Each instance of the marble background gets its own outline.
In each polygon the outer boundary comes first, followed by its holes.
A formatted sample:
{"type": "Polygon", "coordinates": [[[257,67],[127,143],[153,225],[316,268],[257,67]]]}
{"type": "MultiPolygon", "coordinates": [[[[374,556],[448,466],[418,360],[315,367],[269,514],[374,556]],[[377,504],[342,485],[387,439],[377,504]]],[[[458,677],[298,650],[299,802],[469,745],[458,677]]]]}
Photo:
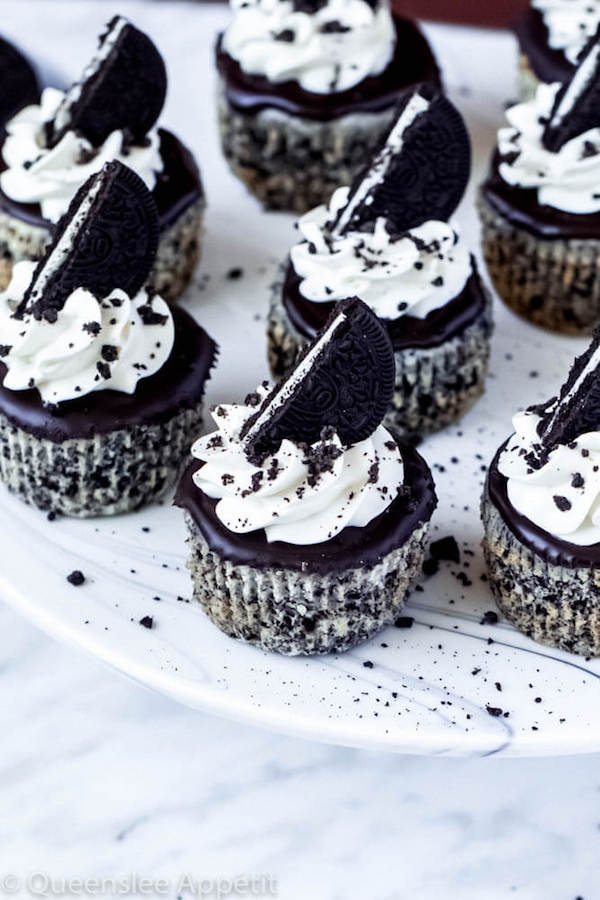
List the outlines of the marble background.
{"type": "MultiPolygon", "coordinates": [[[[123,879],[130,890],[133,875],[155,881],[146,896],[184,897],[209,893],[209,881],[240,876],[265,880],[285,900],[406,900],[455,900],[568,900],[600,898],[600,761],[598,756],[535,760],[459,760],[379,755],[293,740],[195,713],[137,687],[78,652],[53,642],[6,608],[0,606],[0,896],[74,895],[77,878],[123,879]]],[[[192,16],[202,16],[201,6],[172,2],[81,2],[62,0],[5,0],[0,3],[0,30],[49,62],[50,69],[76,72],[81,65],[89,37],[115,11],[121,11],[171,42],[171,58],[181,71],[196,49],[192,16]]],[[[472,42],[462,33],[461,52],[472,42]]],[[[108,884],[103,896],[119,896],[108,884]]]]}

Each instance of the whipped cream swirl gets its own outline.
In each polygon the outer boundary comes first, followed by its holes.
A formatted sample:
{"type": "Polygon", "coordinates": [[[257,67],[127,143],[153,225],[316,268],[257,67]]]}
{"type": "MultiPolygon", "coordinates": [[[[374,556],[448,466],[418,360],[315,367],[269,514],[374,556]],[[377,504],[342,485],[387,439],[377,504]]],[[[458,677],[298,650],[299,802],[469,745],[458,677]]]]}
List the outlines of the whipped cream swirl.
{"type": "Polygon", "coordinates": [[[87,139],[69,129],[55,147],[47,148],[44,125],[53,119],[65,96],[63,92],[47,87],[42,94],[40,104],[26,107],[6,124],[7,135],[2,148],[2,155],[7,168],[0,176],[0,186],[6,195],[16,202],[40,205],[43,218],[55,224],[67,210],[72,198],[87,179],[101,169],[105,163],[116,159],[135,171],[151,191],[155,188],[157,174],[163,170],[159,136],[156,130],[149,131],[145,146],[126,144],[123,131],[117,130],[111,133],[100,147],[95,148],[87,139]]]}
{"type": "Polygon", "coordinates": [[[374,9],[364,0],[328,0],[314,13],[296,11],[292,0],[232,0],[233,20],[223,35],[222,47],[248,74],[264,76],[274,83],[296,80],[304,90],[320,94],[340,92],[350,89],[368,77],[380,74],[390,62],[395,51],[396,35],[393,20],[388,7],[383,2],[374,9]]]}
{"type": "Polygon", "coordinates": [[[507,183],[516,187],[537,189],[538,203],[563,211],[576,214],[590,214],[600,211],[600,127],[593,128],[565,143],[558,152],[549,151],[544,146],[542,140],[544,125],[551,113],[560,84],[546,85],[541,83],[533,100],[513,106],[506,113],[510,126],[500,129],[498,136],[499,153],[508,158],[499,165],[499,176],[507,183]]]}
{"type": "Polygon", "coordinates": [[[260,467],[248,461],[239,435],[244,423],[256,410],[256,406],[270,391],[265,383],[253,397],[254,404],[218,406],[212,413],[219,430],[202,437],[192,446],[192,455],[205,463],[194,475],[195,485],[208,496],[217,500],[216,515],[230,531],[242,534],[264,529],[268,542],[281,541],[296,545],[316,544],[329,540],[348,526],[363,527],[386,510],[402,488],[404,477],[403,462],[397,443],[383,426],[379,426],[371,437],[351,447],[344,447],[334,431],[311,446],[297,444],[284,439],[277,452],[265,459],[260,467]]]}
{"type": "Polygon", "coordinates": [[[539,442],[538,427],[541,417],[531,410],[517,414],[513,419],[514,433],[498,461],[498,471],[507,478],[507,492],[510,503],[516,510],[544,531],[568,542],[583,546],[600,543],[600,431],[583,434],[570,444],[557,446],[539,468],[530,464],[538,458],[539,442]]]}
{"type": "Polygon", "coordinates": [[[600,0],[532,0],[532,7],[539,11],[548,30],[550,49],[562,51],[564,55],[572,64],[576,64],[578,56],[589,39],[595,34],[600,23],[600,0]]]}
{"type": "Polygon", "coordinates": [[[23,318],[15,318],[14,314],[25,294],[36,266],[35,262],[23,261],[15,265],[8,289],[0,295],[0,360],[8,367],[3,382],[5,388],[16,391],[37,388],[44,403],[54,404],[105,389],[111,389],[132,394],[139,380],[152,375],[160,369],[170,356],[174,339],[174,328],[172,315],[165,301],[158,296],[150,298],[143,289],[133,298],[118,288],[105,298],[99,299],[83,288],[76,289],[67,299],[53,323],[26,314],[23,318]]]}
{"type": "Polygon", "coordinates": [[[444,222],[432,220],[401,235],[390,235],[385,218],[378,219],[372,232],[358,231],[332,237],[327,226],[347,203],[349,188],[343,187],[335,191],[328,206],[319,206],[302,217],[297,225],[305,241],[293,246],[291,259],[294,270],[301,279],[300,294],[312,302],[331,302],[358,295],[380,318],[395,320],[406,314],[423,319],[433,310],[442,307],[461,293],[472,271],[470,253],[452,227],[444,222]]]}

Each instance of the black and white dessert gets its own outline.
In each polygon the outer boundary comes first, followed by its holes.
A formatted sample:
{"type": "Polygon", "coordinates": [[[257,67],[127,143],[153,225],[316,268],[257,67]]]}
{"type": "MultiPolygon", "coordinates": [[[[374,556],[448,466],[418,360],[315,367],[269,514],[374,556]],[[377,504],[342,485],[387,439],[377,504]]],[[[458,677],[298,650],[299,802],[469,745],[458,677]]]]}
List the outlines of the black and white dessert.
{"type": "Polygon", "coordinates": [[[285,654],[313,654],[344,650],[367,638],[395,619],[423,562],[429,522],[437,501],[429,468],[413,447],[400,445],[396,436],[381,424],[394,387],[394,355],[386,330],[366,305],[356,298],[338,304],[323,331],[279,387],[261,386],[241,404],[217,406],[213,413],[218,430],[199,439],[191,449],[194,459],[180,482],[176,501],[185,511],[194,595],[212,621],[227,634],[285,654]]]}
{"type": "Polygon", "coordinates": [[[115,514],[133,509],[160,496],[176,478],[201,425],[204,387],[215,358],[215,344],[184,310],[170,308],[160,296],[144,286],[154,264],[159,238],[159,219],[153,196],[135,172],[112,160],[82,186],[55,230],[53,240],[40,262],[21,261],[14,266],[11,282],[0,298],[0,479],[24,500],[44,510],[78,516],[115,514]]]}
{"type": "Polygon", "coordinates": [[[170,132],[155,126],[166,96],[167,78],[164,61],[150,38],[119,15],[111,20],[100,40],[99,49],[79,78],[66,93],[46,87],[39,103],[30,102],[6,123],[4,137],[0,145],[0,286],[6,287],[13,263],[26,259],[39,259],[52,238],[57,222],[66,212],[73,197],[89,177],[115,158],[136,172],[152,192],[159,213],[160,239],[150,283],[168,301],[178,298],[189,282],[199,258],[205,198],[199,171],[191,152],[170,132]]]}
{"type": "Polygon", "coordinates": [[[540,85],[533,99],[507,110],[508,125],[500,130],[488,177],[482,187],[479,206],[482,223],[483,248],[488,270],[500,297],[512,310],[537,325],[561,332],[589,335],[600,320],[600,190],[600,32],[587,45],[572,78],[563,84],[540,85]]]}
{"type": "Polygon", "coordinates": [[[299,350],[314,338],[339,299],[357,294],[382,320],[394,345],[396,382],[386,421],[406,435],[422,435],[439,429],[458,419],[482,392],[488,363],[491,326],[491,302],[478,274],[474,260],[454,225],[448,222],[462,198],[470,173],[470,141],[459,111],[431,85],[407,92],[396,111],[394,121],[372,159],[350,187],[337,188],[327,206],[317,207],[298,221],[302,240],[294,246],[284,266],[282,280],[274,285],[268,322],[269,361],[274,377],[282,377],[293,367],[299,350]]]}
{"type": "Polygon", "coordinates": [[[389,126],[399,94],[406,87],[424,81],[440,82],[437,64],[423,35],[412,21],[391,14],[387,0],[231,0],[233,20],[217,41],[216,57],[219,80],[219,120],[224,154],[232,170],[267,207],[303,212],[325,201],[336,187],[350,183],[389,126]]]}
{"type": "Polygon", "coordinates": [[[600,333],[596,335],[586,353],[577,358],[557,398],[517,414],[513,420],[514,433],[500,449],[491,465],[482,505],[485,532],[484,549],[492,588],[502,611],[521,630],[538,641],[588,656],[600,656],[600,333]]]}

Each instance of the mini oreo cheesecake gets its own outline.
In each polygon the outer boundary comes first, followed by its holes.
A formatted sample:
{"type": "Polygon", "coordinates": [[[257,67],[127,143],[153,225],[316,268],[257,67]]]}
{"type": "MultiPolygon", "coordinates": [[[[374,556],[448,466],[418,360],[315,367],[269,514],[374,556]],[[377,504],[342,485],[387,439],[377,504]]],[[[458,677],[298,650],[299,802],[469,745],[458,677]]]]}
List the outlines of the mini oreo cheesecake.
{"type": "Polygon", "coordinates": [[[274,285],[268,322],[269,363],[275,378],[289,373],[299,352],[324,325],[337,300],[356,294],[381,318],[393,345],[396,371],[395,387],[387,414],[387,422],[409,437],[436,431],[459,418],[483,391],[492,326],[490,298],[479,277],[474,259],[449,220],[460,201],[470,175],[470,141],[461,115],[435,87],[424,86],[406,93],[396,110],[393,123],[368,165],[349,187],[337,188],[327,206],[317,207],[298,221],[302,240],[293,247],[281,280],[274,285]]]}
{"type": "Polygon", "coordinates": [[[520,49],[519,91],[522,100],[532,99],[540,83],[549,84],[568,81],[572,78],[580,55],[589,39],[594,36],[600,25],[600,0],[532,0],[530,7],[522,14],[515,27],[520,49]]]}
{"type": "Polygon", "coordinates": [[[576,360],[558,398],[518,414],[513,421],[515,434],[501,447],[490,468],[482,506],[485,533],[484,548],[492,588],[501,609],[519,629],[538,641],[588,656],[600,656],[600,331],[587,351],[576,360]]]}
{"type": "Polygon", "coordinates": [[[596,37],[588,46],[574,77],[566,84],[541,85],[534,99],[507,110],[509,126],[500,130],[497,150],[492,161],[490,173],[481,190],[479,207],[483,228],[483,250],[490,275],[501,298],[515,312],[537,325],[564,333],[589,334],[600,319],[600,68],[600,40],[596,37]]]}
{"type": "Polygon", "coordinates": [[[30,63],[14,45],[0,37],[0,128],[4,127],[5,123],[24,106],[37,103],[40,96],[39,82],[35,71],[30,63]]]}
{"type": "Polygon", "coordinates": [[[191,449],[194,459],[181,480],[175,502],[185,510],[194,594],[213,623],[229,635],[284,654],[314,654],[345,650],[394,621],[423,562],[429,522],[437,501],[429,468],[413,447],[400,445],[396,436],[381,424],[394,387],[394,354],[385,329],[366,305],[356,298],[339,303],[323,330],[286,380],[272,390],[266,383],[239,405],[218,406],[213,413],[218,430],[199,439],[191,449]]]}
{"type": "Polygon", "coordinates": [[[171,310],[161,297],[144,286],[154,263],[159,237],[159,217],[152,194],[137,175],[117,161],[111,161],[81,187],[55,231],[53,241],[40,262],[21,261],[15,265],[8,289],[0,297],[0,479],[14,492],[40,509],[76,516],[108,515],[132,510],[160,496],[175,481],[202,422],[202,400],[206,380],[215,358],[215,344],[184,310],[171,310]]]}
{"type": "Polygon", "coordinates": [[[6,287],[14,262],[39,259],[52,238],[53,230],[81,185],[107,162],[115,158],[134,170],[152,192],[159,214],[160,237],[152,279],[153,288],[171,302],[187,287],[199,258],[205,198],[198,167],[190,151],[169,131],[154,128],[166,96],[167,78],[163,59],[151,40],[120,15],[109,23],[94,57],[67,93],[46,87],[39,103],[26,106],[7,122],[0,148],[0,286],[6,287]]]}
{"type": "Polygon", "coordinates": [[[216,58],[219,79],[218,108],[223,151],[232,170],[268,208],[303,212],[325,201],[336,187],[350,183],[389,126],[400,90],[425,80],[439,83],[439,70],[426,40],[414,22],[392,15],[386,0],[232,0],[233,21],[217,41],[216,58]]]}

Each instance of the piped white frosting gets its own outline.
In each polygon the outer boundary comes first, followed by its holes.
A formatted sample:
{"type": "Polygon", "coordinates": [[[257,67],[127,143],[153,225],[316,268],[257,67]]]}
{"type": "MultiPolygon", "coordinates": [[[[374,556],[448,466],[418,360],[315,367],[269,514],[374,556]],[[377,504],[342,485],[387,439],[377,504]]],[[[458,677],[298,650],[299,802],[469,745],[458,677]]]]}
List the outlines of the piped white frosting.
{"type": "Polygon", "coordinates": [[[510,126],[499,130],[498,143],[500,154],[510,157],[499,165],[499,176],[508,184],[526,189],[532,188],[537,190],[538,202],[566,212],[577,214],[590,214],[600,211],[600,127],[593,128],[567,142],[556,153],[546,149],[542,141],[545,124],[549,117],[561,84],[547,85],[541,84],[533,100],[511,107],[506,114],[510,126]]]}
{"type": "MultiPolygon", "coordinates": [[[[343,446],[335,434],[308,448],[286,439],[277,450],[258,467],[248,460],[240,434],[245,423],[256,411],[256,405],[220,405],[212,413],[219,430],[202,437],[192,446],[192,455],[205,464],[193,475],[196,486],[208,496],[217,500],[216,515],[230,531],[241,534],[264,529],[268,542],[281,541],[297,545],[317,544],[328,540],[350,526],[363,527],[386,510],[396,497],[404,481],[403,462],[397,443],[383,426],[379,426],[371,437],[350,447],[343,446]],[[325,446],[332,461],[329,469],[315,473],[311,466],[311,458],[318,458],[325,446]]],[[[269,392],[269,387],[263,384],[257,392],[261,401],[269,392]]]]}
{"type": "Polygon", "coordinates": [[[327,226],[346,204],[349,188],[343,187],[335,191],[328,206],[317,207],[299,220],[298,226],[304,240],[291,249],[291,259],[294,270],[301,279],[299,290],[303,297],[316,303],[337,301],[350,296],[359,296],[380,318],[395,320],[406,314],[423,319],[432,311],[443,306],[462,292],[472,272],[471,258],[468,250],[451,225],[440,221],[429,221],[399,237],[390,236],[385,219],[378,219],[373,232],[351,231],[342,235],[331,235],[327,226]]]}
{"type": "Polygon", "coordinates": [[[223,48],[248,74],[264,76],[275,83],[291,80],[297,81],[304,90],[321,94],[340,92],[350,89],[368,77],[380,74],[388,65],[394,54],[396,35],[393,20],[388,6],[383,2],[374,9],[364,0],[328,0],[316,13],[296,12],[291,0],[232,0],[233,19],[223,35],[223,48]]]}
{"type": "Polygon", "coordinates": [[[148,133],[146,146],[125,145],[124,134],[119,130],[112,132],[99,148],[94,148],[88,140],[71,130],[67,131],[55,147],[46,148],[44,125],[52,119],[65,97],[64,92],[47,87],[42,93],[40,104],[26,107],[8,122],[6,139],[2,147],[2,155],[7,168],[0,176],[0,185],[5,194],[17,203],[40,204],[42,217],[55,224],[67,210],[71,200],[86,180],[101,169],[105,163],[116,159],[135,171],[151,191],[155,188],[157,175],[163,169],[158,132],[154,129],[148,133]]]}
{"type": "Polygon", "coordinates": [[[140,379],[151,376],[161,368],[170,356],[174,340],[174,328],[172,315],[165,301],[157,295],[150,299],[144,289],[131,299],[123,290],[115,290],[107,297],[100,299],[87,290],[79,288],[68,297],[55,322],[49,322],[26,313],[23,318],[15,318],[14,314],[29,287],[36,263],[25,261],[15,264],[11,281],[6,291],[0,294],[0,340],[3,362],[7,368],[3,383],[5,388],[17,391],[36,387],[45,403],[59,403],[104,389],[133,393],[140,379]]]}
{"type": "Polygon", "coordinates": [[[550,49],[562,51],[570,63],[575,64],[579,55],[587,42],[596,32],[600,23],[600,0],[532,0],[532,6],[539,11],[548,30],[550,49]]]}
{"type": "Polygon", "coordinates": [[[600,542],[600,432],[592,432],[580,435],[569,445],[559,445],[549,453],[547,461],[538,469],[530,465],[531,455],[537,457],[536,448],[539,443],[538,427],[541,416],[531,411],[517,413],[513,420],[514,433],[498,461],[498,469],[507,479],[507,492],[510,503],[516,510],[540,528],[556,537],[577,545],[586,546],[600,542]]]}

